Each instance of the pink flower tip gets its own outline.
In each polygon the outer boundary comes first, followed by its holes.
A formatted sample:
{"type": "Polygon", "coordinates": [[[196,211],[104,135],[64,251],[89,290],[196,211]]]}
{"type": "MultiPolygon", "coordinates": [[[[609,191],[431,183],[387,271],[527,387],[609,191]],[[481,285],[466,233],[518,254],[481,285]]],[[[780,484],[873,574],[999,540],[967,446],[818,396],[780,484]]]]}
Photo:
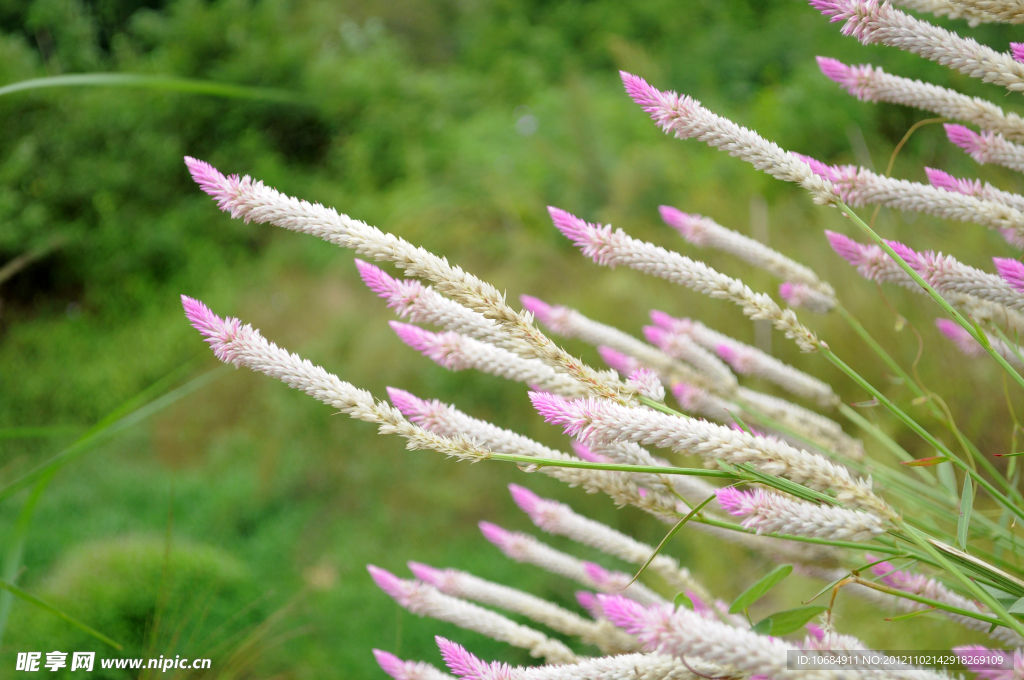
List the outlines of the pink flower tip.
{"type": "Polygon", "coordinates": [[[657,89],[650,85],[642,78],[620,70],[620,75],[626,91],[629,96],[638,104],[642,106],[648,106],[659,101],[661,93],[657,89]]]}
{"type": "Polygon", "coordinates": [[[720,343],[714,347],[715,352],[722,360],[731,365],[735,363],[739,359],[739,355],[735,348],[725,343],[720,343]]]}
{"type": "Polygon", "coordinates": [[[649,316],[652,322],[657,326],[669,332],[686,332],[689,328],[691,324],[690,319],[682,319],[674,317],[660,310],[649,310],[649,316]]]}
{"type": "Polygon", "coordinates": [[[514,501],[521,510],[532,517],[540,510],[542,505],[545,501],[532,491],[524,487],[514,484],[509,484],[509,490],[514,501]]]}
{"type": "Polygon", "coordinates": [[[503,680],[511,677],[512,669],[506,664],[497,661],[488,663],[479,659],[459,645],[436,635],[435,640],[441,652],[442,657],[451,671],[465,680],[503,680]]]}
{"type": "Polygon", "coordinates": [[[666,224],[674,229],[688,241],[697,245],[702,245],[700,237],[701,231],[701,223],[704,218],[698,214],[689,214],[671,206],[663,205],[659,207],[659,212],[662,219],[666,224]]]}
{"type": "Polygon", "coordinates": [[[581,459],[589,462],[600,463],[610,463],[614,461],[604,455],[593,451],[586,445],[581,442],[573,440],[571,444],[575,454],[581,459]]]}
{"type": "Polygon", "coordinates": [[[568,238],[576,243],[578,243],[585,240],[587,231],[590,225],[585,221],[568,212],[555,207],[549,206],[548,211],[556,227],[568,238]]]}
{"type": "Polygon", "coordinates": [[[613,576],[611,572],[596,563],[585,561],[583,563],[584,570],[587,575],[599,588],[605,586],[613,576]]]}
{"type": "Polygon", "coordinates": [[[575,596],[578,603],[585,610],[595,619],[604,618],[604,614],[597,597],[595,593],[588,591],[576,591],[575,596]]]}
{"type": "MultiPolygon", "coordinates": [[[[779,296],[788,303],[792,304],[794,300],[799,297],[799,293],[797,287],[800,284],[795,284],[791,282],[785,282],[779,285],[779,296]]],[[[725,360],[728,361],[725,357],[721,357],[725,360]]]]}
{"type": "Polygon", "coordinates": [[[672,384],[671,389],[672,394],[683,408],[687,410],[694,410],[702,399],[706,398],[706,392],[701,388],[682,382],[677,382],[672,384]]]}
{"type": "Polygon", "coordinates": [[[393,287],[394,278],[385,273],[381,268],[357,258],[354,259],[358,273],[368,287],[376,293],[383,296],[389,295],[393,287]]]}
{"type": "Polygon", "coordinates": [[[597,599],[603,611],[605,617],[615,625],[631,633],[639,633],[643,628],[646,612],[646,608],[636,601],[620,595],[606,595],[598,594],[597,599]]]}
{"type": "Polygon", "coordinates": [[[530,312],[543,323],[547,324],[554,311],[554,307],[536,297],[525,295],[520,295],[520,301],[526,311],[530,312]]]}
{"type": "Polygon", "coordinates": [[[247,176],[244,180],[240,180],[238,175],[226,176],[207,162],[185,155],[184,161],[194,181],[199,185],[202,190],[217,200],[219,209],[227,211],[233,209],[233,201],[237,198],[242,183],[249,180],[247,176]]]}
{"type": "Polygon", "coordinates": [[[514,535],[513,533],[499,526],[489,522],[483,521],[479,521],[478,526],[486,540],[502,549],[509,544],[514,535]]]}
{"type": "Polygon", "coordinates": [[[911,248],[900,242],[891,240],[885,240],[886,244],[890,246],[897,255],[905,261],[912,267],[917,268],[921,265],[922,255],[911,248]]]}
{"type": "Polygon", "coordinates": [[[668,342],[669,332],[659,326],[645,325],[642,330],[645,337],[649,343],[663,349],[668,342]]]}
{"type": "Polygon", "coordinates": [[[589,419],[589,403],[579,404],[548,392],[536,392],[530,391],[528,395],[534,407],[543,418],[549,423],[563,426],[564,434],[576,435],[585,427],[589,419]]]}
{"type": "Polygon", "coordinates": [[[611,368],[624,376],[630,374],[639,366],[639,362],[635,359],[619,351],[607,346],[601,345],[597,349],[604,362],[611,368]]]}
{"type": "Polygon", "coordinates": [[[403,342],[415,350],[426,353],[434,349],[437,339],[438,334],[423,329],[417,326],[392,320],[387,323],[403,342]]]}
{"type": "Polygon", "coordinates": [[[804,625],[809,635],[819,642],[825,639],[826,634],[824,629],[817,625],[812,623],[808,623],[804,625]]]}
{"type": "Polygon", "coordinates": [[[852,265],[857,266],[860,264],[863,257],[863,245],[842,234],[826,230],[825,234],[833,250],[844,259],[852,265]]]}
{"type": "Polygon", "coordinates": [[[827,77],[845,88],[851,85],[850,81],[854,71],[854,69],[833,58],[817,56],[816,60],[822,73],[827,77]]]}
{"type": "Polygon", "coordinates": [[[948,139],[953,143],[973,155],[980,149],[980,144],[982,140],[982,136],[966,127],[958,124],[952,124],[946,123],[944,126],[948,139]]]}
{"type": "Polygon", "coordinates": [[[940,332],[957,345],[961,352],[968,356],[980,356],[986,352],[977,341],[973,338],[969,332],[954,321],[949,319],[937,319],[935,323],[940,332]]]}
{"type": "Polygon", "coordinates": [[[371,565],[367,565],[367,569],[377,586],[391,597],[396,599],[401,599],[405,594],[405,581],[399,578],[393,574],[381,568],[371,565]]]}
{"type": "Polygon", "coordinates": [[[814,173],[829,180],[835,180],[837,173],[836,168],[825,163],[810,156],[794,152],[793,156],[808,164],[814,173]]]}
{"type": "Polygon", "coordinates": [[[419,398],[407,391],[392,387],[386,388],[391,404],[407,417],[413,417],[421,415],[427,408],[427,402],[419,398]]]}
{"type": "Polygon", "coordinates": [[[941,170],[926,167],[925,172],[930,184],[935,187],[941,189],[971,196],[978,196],[982,189],[982,184],[980,180],[973,180],[957,178],[941,170]]]}
{"type": "Polygon", "coordinates": [[[1024,263],[1012,258],[993,258],[998,275],[1002,278],[1013,288],[1019,292],[1024,292],[1024,263]]]}
{"type": "Polygon", "coordinates": [[[377,649],[372,650],[377,662],[385,673],[396,680],[405,680],[406,663],[393,654],[377,649]]]}
{"type": "Polygon", "coordinates": [[[739,490],[734,487],[726,487],[716,490],[716,494],[718,502],[721,508],[733,515],[740,516],[750,514],[750,507],[751,499],[750,494],[739,490]]]}
{"type": "Polygon", "coordinates": [[[1015,61],[1020,62],[1024,62],[1024,43],[1020,43],[1012,42],[1010,45],[1010,50],[1013,57],[1015,61]]]}
{"type": "Polygon", "coordinates": [[[443,582],[445,575],[444,570],[438,569],[415,561],[411,561],[406,564],[410,570],[419,581],[438,587],[443,582]]]}

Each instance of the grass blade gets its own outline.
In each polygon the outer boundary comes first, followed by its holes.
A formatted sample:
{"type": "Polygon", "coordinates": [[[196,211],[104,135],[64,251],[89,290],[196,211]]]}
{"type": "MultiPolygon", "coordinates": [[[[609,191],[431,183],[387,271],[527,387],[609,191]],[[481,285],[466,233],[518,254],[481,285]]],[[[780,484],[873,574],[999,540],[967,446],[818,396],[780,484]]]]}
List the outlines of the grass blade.
{"type": "Polygon", "coordinates": [[[648,560],[634,576],[627,586],[636,581],[643,572],[651,563],[660,552],[666,543],[692,518],[711,501],[715,499],[716,495],[710,495],[695,507],[674,526],[665,536],[653,552],[648,560]]]}
{"type": "Polygon", "coordinates": [[[730,614],[742,613],[758,600],[762,598],[769,590],[780,582],[793,571],[792,565],[781,565],[762,578],[741,594],[732,604],[729,609],[730,614]]]}
{"type": "Polygon", "coordinates": [[[963,490],[961,497],[960,511],[957,529],[957,537],[958,543],[961,549],[966,551],[969,530],[969,526],[973,503],[973,487],[970,475],[965,475],[963,490]]]}
{"type": "Polygon", "coordinates": [[[296,93],[274,88],[255,87],[211,81],[189,79],[163,75],[151,75],[116,73],[84,73],[30,79],[9,84],[0,88],[0,96],[25,91],[58,87],[102,86],[125,87],[134,87],[208,95],[228,98],[272,101],[286,103],[303,103],[303,98],[296,93]]]}
{"type": "Polygon", "coordinates": [[[118,650],[124,649],[122,645],[84,623],[63,612],[39,598],[0,578],[0,588],[19,598],[55,615],[103,642],[112,646],[118,650]]]}
{"type": "MultiPolygon", "coordinates": [[[[109,416],[69,447],[0,489],[0,501],[27,487],[47,473],[60,467],[109,439],[114,435],[145,419],[189,394],[199,389],[221,375],[227,367],[218,367],[194,379],[182,386],[130,412],[111,422],[109,416]]],[[[119,409],[114,413],[119,413],[124,409],[119,409]]]]}

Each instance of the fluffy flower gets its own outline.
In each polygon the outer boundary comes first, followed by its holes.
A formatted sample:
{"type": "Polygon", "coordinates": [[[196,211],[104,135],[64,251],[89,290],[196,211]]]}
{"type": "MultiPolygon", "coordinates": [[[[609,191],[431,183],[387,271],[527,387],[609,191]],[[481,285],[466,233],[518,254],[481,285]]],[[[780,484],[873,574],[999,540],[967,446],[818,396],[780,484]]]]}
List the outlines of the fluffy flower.
{"type": "Polygon", "coordinates": [[[571,663],[577,660],[576,655],[562,643],[526,626],[518,624],[495,612],[443,593],[433,586],[419,581],[404,580],[379,567],[368,564],[367,568],[375,583],[404,608],[415,614],[441,620],[527,650],[535,657],[542,658],[554,663],[571,663]]]}
{"type": "Polygon", "coordinates": [[[762,489],[746,492],[729,487],[717,490],[719,505],[732,514],[743,518],[742,526],[762,532],[797,535],[846,541],[865,541],[886,531],[884,523],[876,516],[863,512],[793,500],[762,489]]]}
{"type": "Polygon", "coordinates": [[[622,71],[620,75],[629,96],[647,112],[663,131],[680,139],[695,138],[745,161],[778,179],[799,184],[811,193],[816,203],[834,204],[834,194],[828,181],[812,172],[805,162],[754,132],[715,114],[690,97],[657,90],[641,78],[622,71]]]}
{"type": "Polygon", "coordinates": [[[817,61],[822,73],[862,101],[885,102],[908,106],[932,112],[941,116],[974,124],[983,129],[1002,134],[1013,141],[1024,141],[1024,120],[1016,113],[1006,112],[991,102],[928,83],[892,75],[879,68],[868,65],[849,66],[833,58],[818,57],[817,61]]]}
{"type": "Polygon", "coordinates": [[[961,37],[951,32],[910,16],[894,8],[889,2],[877,0],[810,0],[810,4],[835,22],[844,21],[843,35],[852,35],[865,44],[884,44],[911,52],[959,71],[964,74],[1006,87],[1014,91],[1024,90],[1024,66],[1015,61],[1011,55],[993,50],[972,39],[961,37]]]}
{"type": "Polygon", "coordinates": [[[394,680],[452,680],[452,676],[444,673],[428,663],[423,662],[403,661],[393,654],[373,648],[373,653],[379,665],[394,680]]]}
{"type": "Polygon", "coordinates": [[[944,128],[950,141],[964,150],[975,160],[980,164],[992,163],[1004,166],[1017,171],[1024,171],[1024,146],[1006,140],[1001,134],[984,131],[977,133],[962,125],[952,124],[945,124],[944,128]]]}

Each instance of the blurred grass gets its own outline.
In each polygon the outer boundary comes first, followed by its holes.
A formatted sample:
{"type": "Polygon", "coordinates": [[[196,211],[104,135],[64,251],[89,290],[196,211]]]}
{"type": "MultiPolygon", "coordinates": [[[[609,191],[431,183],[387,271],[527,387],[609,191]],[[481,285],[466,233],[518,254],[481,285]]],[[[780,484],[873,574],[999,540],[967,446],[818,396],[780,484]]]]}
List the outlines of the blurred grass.
{"type": "MultiPolygon", "coordinates": [[[[388,384],[455,403],[465,410],[556,446],[567,442],[533,415],[522,387],[477,374],[445,372],[402,346],[384,323],[390,316],[358,280],[350,254],[313,239],[228,219],[191,183],[180,158],[186,153],[349,213],[442,254],[513,295],[532,293],[638,334],[650,307],[695,318],[751,342],[752,326],[733,308],[631,271],[603,269],[583,260],[550,226],[543,207],[551,203],[694,256],[769,292],[775,283],[727,258],[688,247],[658,221],[656,207],[665,202],[747,232],[754,195],[768,201],[771,244],[815,268],[904,366],[913,364],[919,344],[869,285],[828,250],[822,229],[851,232],[835,212],[813,206],[804,195],[702,145],[668,139],[623,95],[615,70],[623,68],[690,95],[785,146],[829,161],[886,163],[895,144],[924,112],[858,103],[818,73],[812,57],[821,53],[984,95],[1019,113],[1017,99],[909,55],[857,45],[802,2],[537,2],[505,0],[488,3],[192,0],[0,0],[0,85],[43,76],[102,71],[176,77],[298,92],[312,107],[125,89],[52,89],[0,97],[0,263],[62,238],[62,245],[0,285],[0,428],[78,426],[92,422],[203,349],[182,316],[177,295],[187,293],[261,328],[266,336],[380,396],[388,384]]],[[[574,606],[571,584],[502,558],[475,530],[480,519],[527,530],[503,487],[524,477],[512,466],[455,464],[428,452],[408,453],[401,444],[263,377],[234,372],[60,472],[41,501],[25,549],[22,586],[52,595],[87,623],[118,620],[118,612],[143,611],[131,639],[139,646],[159,610],[164,631],[197,627],[199,599],[163,610],[151,587],[130,604],[118,597],[121,577],[86,560],[100,551],[127,566],[132,545],[152,545],[169,527],[174,555],[216,549],[248,574],[232,594],[210,595],[210,620],[238,642],[258,633],[280,640],[233,672],[257,676],[324,677],[338,673],[379,678],[370,646],[439,663],[434,633],[460,640],[485,657],[527,663],[523,652],[402,612],[367,579],[367,561],[403,573],[405,559],[461,568],[574,606]]],[[[923,335],[922,379],[947,399],[962,428],[988,453],[1009,451],[1010,419],[996,366],[963,358],[933,330],[934,306],[921,296],[888,287],[880,292],[923,335]]],[[[876,227],[916,248],[943,249],[978,267],[1010,251],[1000,238],[978,227],[883,211],[876,227]]],[[[684,529],[668,549],[728,601],[770,568],[765,562],[684,529]]],[[[840,625],[880,648],[942,648],[963,640],[957,628],[925,618],[892,623],[842,597],[840,625]]],[[[996,168],[977,168],[931,126],[916,133],[896,162],[894,175],[923,181],[926,164],[1019,190],[1020,180],[996,168]]],[[[652,544],[667,528],[534,474],[527,485],[652,544]]],[[[12,673],[14,651],[50,648],[73,632],[17,603],[0,658],[0,678],[12,673]]],[[[74,430],[61,437],[2,439],[0,483],[15,479],[71,442],[74,430]]],[[[806,319],[856,370],[903,398],[837,317],[806,319]]],[[[841,375],[775,336],[775,354],[834,383],[847,403],[864,399],[841,375]]],[[[791,577],[754,615],[793,605],[821,586],[791,577]]],[[[167,635],[153,648],[157,656],[214,649],[214,642],[167,635]]],[[[996,47],[1006,46],[1007,29],[949,24],[996,47]]],[[[0,537],[10,536],[24,494],[0,505],[0,537]]],[[[909,450],[928,456],[916,440],[870,409],[909,450]]],[[[153,576],[153,556],[118,573],[153,576]]],[[[567,348],[598,364],[594,350],[569,341],[567,348]]]]}

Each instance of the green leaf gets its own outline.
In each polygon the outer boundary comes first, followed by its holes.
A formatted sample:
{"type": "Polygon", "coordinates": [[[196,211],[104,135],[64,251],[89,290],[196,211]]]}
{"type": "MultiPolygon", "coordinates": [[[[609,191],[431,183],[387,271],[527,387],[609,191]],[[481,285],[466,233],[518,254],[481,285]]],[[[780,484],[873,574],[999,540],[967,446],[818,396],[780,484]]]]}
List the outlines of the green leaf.
{"type": "Polygon", "coordinates": [[[793,571],[792,565],[781,565],[762,578],[741,594],[730,606],[729,613],[734,614],[739,613],[747,609],[758,600],[762,597],[773,587],[780,582],[793,571]]]}
{"type": "Polygon", "coordinates": [[[69,615],[59,610],[37,597],[25,591],[6,580],[0,579],[0,589],[10,592],[15,596],[61,618],[92,636],[112,646],[118,650],[122,650],[122,645],[69,615]]]}
{"type": "Polygon", "coordinates": [[[675,596],[674,601],[674,605],[677,609],[682,606],[693,611],[694,607],[693,603],[690,599],[684,592],[680,592],[675,596]]]}
{"type": "Polygon", "coordinates": [[[1024,451],[1020,452],[1006,453],[1005,454],[1001,453],[992,454],[996,457],[1014,457],[1024,455],[1024,451]]]}
{"type": "Polygon", "coordinates": [[[1020,598],[1013,603],[1007,610],[1010,614],[1024,614],[1024,598],[1020,598]]]}
{"type": "Polygon", "coordinates": [[[957,494],[957,484],[954,470],[952,462],[939,465],[936,468],[937,475],[941,484],[951,498],[955,498],[957,494]]]}
{"type": "Polygon", "coordinates": [[[274,101],[289,103],[302,103],[302,97],[297,93],[278,89],[246,86],[229,83],[181,78],[163,75],[148,75],[117,73],[86,73],[55,76],[25,80],[9,84],[0,88],[0,96],[22,91],[46,88],[74,86],[98,86],[139,87],[242,99],[274,101]]]}
{"type": "Polygon", "coordinates": [[[772,623],[771,618],[767,618],[760,621],[751,628],[752,632],[766,635],[771,633],[772,623]]]}
{"type": "Polygon", "coordinates": [[[923,609],[906,614],[883,619],[886,621],[893,622],[910,619],[936,610],[933,606],[928,608],[923,609]]]}
{"type": "Polygon", "coordinates": [[[767,633],[776,636],[786,635],[799,629],[816,616],[829,609],[825,605],[813,605],[796,608],[775,613],[755,625],[753,629],[757,630],[767,621],[768,625],[767,633]]]}
{"type": "Polygon", "coordinates": [[[921,467],[937,465],[950,459],[946,456],[935,456],[931,457],[923,458],[910,461],[902,461],[898,464],[910,467],[921,467]]]}
{"type": "Polygon", "coordinates": [[[957,531],[957,537],[958,543],[961,549],[966,551],[969,530],[969,526],[973,504],[973,486],[969,475],[965,475],[963,490],[961,497],[960,510],[957,531]]]}
{"type": "Polygon", "coordinates": [[[1009,593],[986,584],[978,584],[997,600],[1004,603],[1012,603],[1017,602],[1020,598],[1016,595],[1009,593]]]}
{"type": "Polygon", "coordinates": [[[717,497],[713,493],[696,506],[673,527],[662,540],[653,552],[647,561],[630,581],[629,585],[636,581],[646,568],[650,565],[666,544],[687,522],[695,516],[709,503],[717,497]]]}

